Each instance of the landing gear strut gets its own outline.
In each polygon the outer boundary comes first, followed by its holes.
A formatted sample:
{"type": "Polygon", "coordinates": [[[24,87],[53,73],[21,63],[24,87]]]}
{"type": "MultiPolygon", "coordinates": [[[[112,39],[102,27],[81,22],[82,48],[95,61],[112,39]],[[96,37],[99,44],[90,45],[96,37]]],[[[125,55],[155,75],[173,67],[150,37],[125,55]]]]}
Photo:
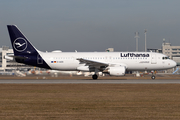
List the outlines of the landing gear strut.
{"type": "Polygon", "coordinates": [[[99,75],[95,74],[91,76],[93,77],[92,78],[95,80],[99,77],[97,76],[99,75]]]}

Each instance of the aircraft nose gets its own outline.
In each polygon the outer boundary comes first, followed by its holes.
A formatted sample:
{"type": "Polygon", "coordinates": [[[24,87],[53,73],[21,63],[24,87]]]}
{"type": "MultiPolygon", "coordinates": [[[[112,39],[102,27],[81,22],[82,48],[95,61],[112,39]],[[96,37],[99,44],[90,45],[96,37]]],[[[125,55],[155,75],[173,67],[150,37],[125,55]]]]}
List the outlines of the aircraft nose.
{"type": "Polygon", "coordinates": [[[171,65],[173,67],[174,67],[178,64],[176,62],[172,60],[171,65]]]}

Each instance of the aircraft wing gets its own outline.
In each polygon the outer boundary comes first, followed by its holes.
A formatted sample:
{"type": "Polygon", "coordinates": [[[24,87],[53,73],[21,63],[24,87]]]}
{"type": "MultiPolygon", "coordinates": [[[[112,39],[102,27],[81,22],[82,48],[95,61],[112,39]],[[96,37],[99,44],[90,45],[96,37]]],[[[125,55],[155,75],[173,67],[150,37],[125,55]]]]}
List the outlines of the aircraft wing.
{"type": "Polygon", "coordinates": [[[85,66],[96,67],[105,66],[105,67],[110,65],[107,63],[100,62],[91,60],[89,60],[81,58],[78,58],[76,59],[80,61],[80,64],[85,64],[85,66]]]}

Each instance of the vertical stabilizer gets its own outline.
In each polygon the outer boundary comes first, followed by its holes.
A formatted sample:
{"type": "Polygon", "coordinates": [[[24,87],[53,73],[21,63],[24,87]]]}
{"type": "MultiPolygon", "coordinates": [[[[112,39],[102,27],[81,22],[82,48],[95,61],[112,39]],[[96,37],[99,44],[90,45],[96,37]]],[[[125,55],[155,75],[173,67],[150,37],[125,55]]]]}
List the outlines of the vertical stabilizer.
{"type": "Polygon", "coordinates": [[[7,26],[9,33],[11,41],[15,56],[26,54],[36,54],[36,55],[38,54],[36,50],[33,46],[23,34],[17,27],[18,26],[12,25],[7,25],[7,26]]]}
{"type": "Polygon", "coordinates": [[[11,40],[12,46],[14,53],[14,57],[16,61],[17,62],[26,64],[30,65],[44,68],[51,69],[49,66],[44,60],[37,50],[23,34],[17,27],[16,25],[7,25],[8,31],[9,31],[9,35],[11,40]],[[40,61],[42,62],[39,62],[40,61]]]}

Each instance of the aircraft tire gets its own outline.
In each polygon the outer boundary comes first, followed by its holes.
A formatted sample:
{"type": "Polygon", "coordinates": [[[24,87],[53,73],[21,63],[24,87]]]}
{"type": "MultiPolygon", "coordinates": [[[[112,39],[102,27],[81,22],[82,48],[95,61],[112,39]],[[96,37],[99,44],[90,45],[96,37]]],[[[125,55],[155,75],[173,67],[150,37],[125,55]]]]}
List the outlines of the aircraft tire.
{"type": "Polygon", "coordinates": [[[157,78],[153,75],[152,77],[151,75],[151,79],[155,80],[153,79],[157,78]]]}
{"type": "Polygon", "coordinates": [[[94,74],[93,76],[92,74],[92,77],[95,81],[98,77],[98,75],[94,74]]]}

